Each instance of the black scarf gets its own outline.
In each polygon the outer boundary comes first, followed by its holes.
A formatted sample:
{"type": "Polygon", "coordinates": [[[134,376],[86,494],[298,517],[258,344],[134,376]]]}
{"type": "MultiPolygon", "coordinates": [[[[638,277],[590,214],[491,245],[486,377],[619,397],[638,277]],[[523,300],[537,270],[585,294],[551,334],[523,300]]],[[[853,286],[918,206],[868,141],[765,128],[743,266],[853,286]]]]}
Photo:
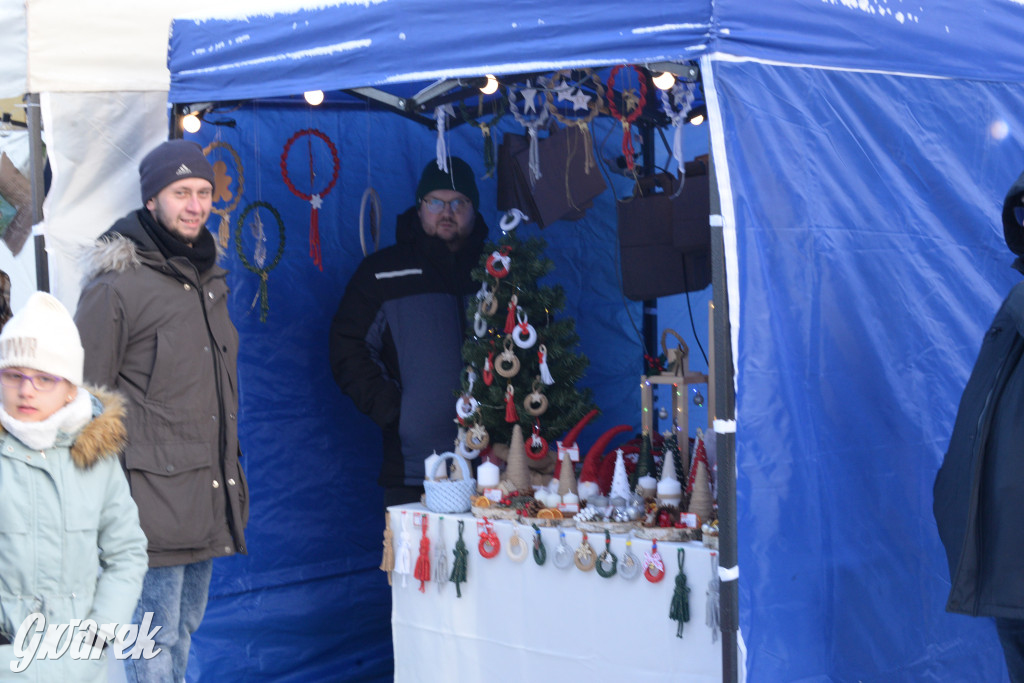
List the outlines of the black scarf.
{"type": "Polygon", "coordinates": [[[180,240],[161,225],[157,221],[150,211],[144,208],[137,212],[141,224],[165,258],[170,258],[179,256],[188,259],[195,267],[199,273],[204,273],[215,264],[217,257],[216,245],[211,233],[205,227],[201,229],[195,243],[190,245],[180,240]]]}

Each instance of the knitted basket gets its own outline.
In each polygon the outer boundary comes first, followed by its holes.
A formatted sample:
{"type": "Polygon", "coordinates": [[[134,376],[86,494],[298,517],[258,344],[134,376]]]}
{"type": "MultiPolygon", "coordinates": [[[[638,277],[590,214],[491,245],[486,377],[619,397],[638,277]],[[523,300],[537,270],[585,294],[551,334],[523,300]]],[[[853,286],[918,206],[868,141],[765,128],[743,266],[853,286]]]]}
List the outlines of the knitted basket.
{"type": "Polygon", "coordinates": [[[476,493],[476,482],[471,476],[471,470],[466,460],[461,456],[451,452],[440,454],[439,459],[434,463],[434,472],[428,472],[424,481],[425,497],[425,504],[428,509],[437,513],[462,513],[471,509],[471,499],[476,493]],[[462,478],[458,480],[444,479],[437,479],[438,469],[442,465],[447,468],[446,462],[450,459],[454,460],[461,468],[462,478]]]}

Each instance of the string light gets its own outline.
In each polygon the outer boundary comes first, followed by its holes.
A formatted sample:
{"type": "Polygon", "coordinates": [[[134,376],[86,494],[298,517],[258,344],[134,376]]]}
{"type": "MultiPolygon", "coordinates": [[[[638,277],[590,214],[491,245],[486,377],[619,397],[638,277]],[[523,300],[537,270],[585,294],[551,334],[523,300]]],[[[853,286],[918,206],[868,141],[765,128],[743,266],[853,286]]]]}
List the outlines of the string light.
{"type": "Polygon", "coordinates": [[[670,90],[675,83],[675,76],[671,73],[666,71],[652,78],[654,85],[661,90],[670,90]]]}
{"type": "Polygon", "coordinates": [[[322,90],[315,90],[311,91],[304,92],[304,98],[309,105],[316,106],[320,104],[324,101],[324,94],[322,90]]]}
{"type": "Polygon", "coordinates": [[[201,122],[198,114],[193,112],[183,117],[181,123],[183,130],[189,133],[197,133],[201,127],[201,122]]]}
{"type": "Polygon", "coordinates": [[[493,94],[498,90],[499,84],[495,76],[488,74],[486,77],[486,82],[484,86],[480,88],[480,92],[486,95],[493,94]]]}

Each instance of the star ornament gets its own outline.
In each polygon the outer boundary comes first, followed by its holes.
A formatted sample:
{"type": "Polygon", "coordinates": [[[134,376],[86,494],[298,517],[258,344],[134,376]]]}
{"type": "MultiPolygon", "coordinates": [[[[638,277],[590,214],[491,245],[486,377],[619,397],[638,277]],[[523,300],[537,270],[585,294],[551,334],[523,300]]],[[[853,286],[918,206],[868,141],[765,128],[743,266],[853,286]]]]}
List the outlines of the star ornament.
{"type": "Polygon", "coordinates": [[[574,111],[581,110],[588,110],[591,97],[584,92],[581,88],[576,88],[574,92],[571,96],[566,98],[568,100],[572,102],[574,111]]]}
{"type": "Polygon", "coordinates": [[[528,113],[536,113],[536,105],[535,101],[537,90],[528,78],[525,89],[524,87],[521,92],[524,99],[524,111],[528,113]]]}
{"type": "Polygon", "coordinates": [[[317,209],[317,210],[321,208],[323,203],[323,199],[321,198],[320,194],[312,194],[310,201],[313,209],[317,209]]]}
{"type": "Polygon", "coordinates": [[[564,79],[560,79],[557,85],[552,90],[555,94],[559,102],[572,101],[572,89],[564,79]]]}

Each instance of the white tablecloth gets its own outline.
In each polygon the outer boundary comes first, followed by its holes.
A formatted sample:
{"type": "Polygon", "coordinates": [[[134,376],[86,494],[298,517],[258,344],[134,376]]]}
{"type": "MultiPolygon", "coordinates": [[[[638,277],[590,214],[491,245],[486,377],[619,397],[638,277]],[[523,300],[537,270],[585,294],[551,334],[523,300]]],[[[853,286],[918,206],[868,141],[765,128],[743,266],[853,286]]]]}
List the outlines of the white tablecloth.
{"type": "MultiPolygon", "coordinates": [[[[515,522],[493,521],[502,548],[497,556],[488,560],[479,553],[478,519],[469,514],[435,514],[416,503],[389,508],[396,545],[400,542],[403,516],[411,521],[411,568],[415,567],[423,531],[415,524],[417,513],[427,515],[432,565],[442,525],[450,574],[460,519],[464,523],[463,538],[468,550],[467,581],[461,585],[462,598],[456,597],[455,583],[428,583],[423,593],[412,573],[394,576],[392,622],[396,683],[492,683],[532,681],[543,683],[620,681],[662,683],[668,681],[721,682],[721,638],[712,643],[712,633],[706,624],[707,589],[712,575],[712,552],[697,542],[657,544],[666,566],[666,576],[660,583],[651,583],[641,574],[629,581],[618,574],[606,579],[593,570],[584,573],[574,565],[561,570],[552,563],[561,530],[573,550],[581,544],[582,534],[575,529],[541,528],[548,559],[541,567],[532,558],[534,532],[531,526],[519,525],[519,535],[529,544],[526,560],[516,563],[506,552],[515,522]],[[678,569],[677,549],[685,549],[684,567],[689,593],[690,621],[684,625],[683,638],[676,638],[677,623],[668,617],[678,569]]],[[[612,534],[611,551],[621,558],[628,535],[612,534]]],[[[632,552],[641,559],[653,542],[632,537],[632,552]]],[[[604,534],[588,534],[589,543],[599,555],[605,548],[604,534]]]]}

